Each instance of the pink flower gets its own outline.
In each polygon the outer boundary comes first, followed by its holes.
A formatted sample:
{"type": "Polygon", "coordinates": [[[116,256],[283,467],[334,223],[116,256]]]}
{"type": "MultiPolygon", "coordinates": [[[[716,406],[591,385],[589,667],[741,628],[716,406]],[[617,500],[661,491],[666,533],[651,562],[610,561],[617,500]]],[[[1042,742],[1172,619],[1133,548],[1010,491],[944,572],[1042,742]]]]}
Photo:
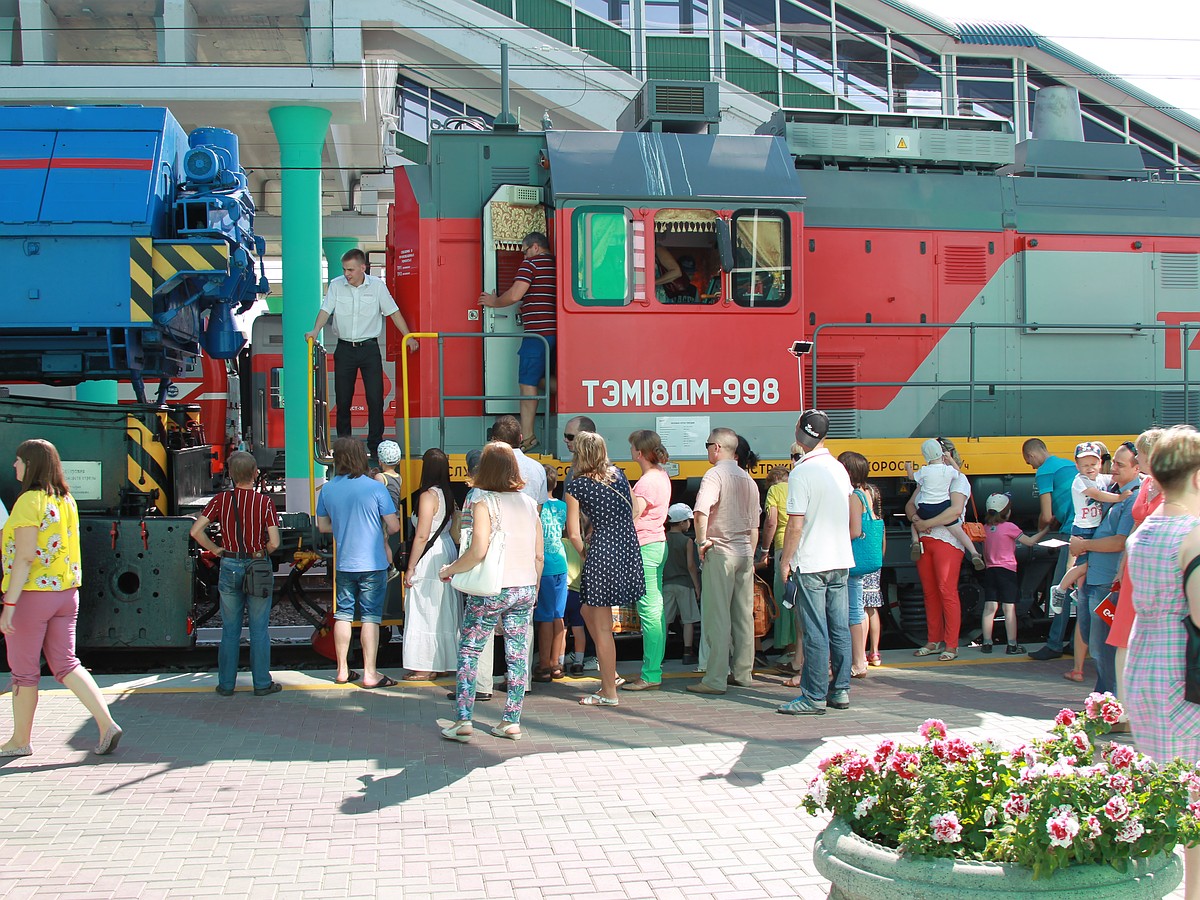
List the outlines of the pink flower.
{"type": "Polygon", "coordinates": [[[1078,715],[1072,710],[1064,708],[1058,714],[1055,719],[1055,723],[1058,725],[1068,726],[1074,723],[1078,715]]]}
{"type": "Polygon", "coordinates": [[[1129,776],[1119,773],[1113,773],[1108,776],[1106,783],[1110,789],[1123,793],[1127,793],[1133,786],[1133,781],[1129,776]]]}
{"type": "Polygon", "coordinates": [[[920,757],[915,753],[907,751],[900,751],[893,754],[889,762],[889,767],[900,777],[909,781],[915,777],[920,765],[920,757]]]}
{"type": "Polygon", "coordinates": [[[934,738],[936,739],[929,740],[929,745],[930,749],[937,758],[946,762],[948,754],[947,747],[947,742],[943,740],[934,738]]]}
{"type": "Polygon", "coordinates": [[[1086,752],[1090,746],[1090,742],[1085,734],[1079,732],[1075,732],[1070,735],[1071,742],[1080,753],[1086,752]]]}
{"type": "Polygon", "coordinates": [[[1029,814],[1030,806],[1028,798],[1025,794],[1012,794],[1003,804],[1004,812],[1010,818],[1019,819],[1029,814]]]}
{"type": "Polygon", "coordinates": [[[840,752],[820,761],[817,767],[820,772],[825,772],[829,767],[839,765],[844,757],[844,752],[840,752]]]}
{"type": "Polygon", "coordinates": [[[1080,830],[1080,824],[1070,807],[1058,807],[1053,812],[1052,816],[1047,820],[1046,827],[1051,846],[1070,847],[1073,843],[1080,830]]]}
{"type": "Polygon", "coordinates": [[[1123,796],[1119,795],[1113,795],[1104,806],[1104,812],[1111,821],[1118,822],[1125,820],[1129,815],[1129,807],[1127,802],[1123,796]]]}
{"type": "Polygon", "coordinates": [[[1122,745],[1115,745],[1111,745],[1108,756],[1110,764],[1117,768],[1129,768],[1135,762],[1136,754],[1132,748],[1122,745]]]}
{"type": "Polygon", "coordinates": [[[869,773],[873,773],[877,771],[873,763],[865,758],[855,753],[850,753],[843,764],[843,771],[848,781],[856,782],[862,780],[869,773]]]}
{"type": "Polygon", "coordinates": [[[962,762],[972,758],[977,754],[977,748],[968,742],[960,738],[952,738],[946,742],[946,759],[950,762],[962,762]]]}
{"type": "Polygon", "coordinates": [[[1120,829],[1117,833],[1116,840],[1121,842],[1132,843],[1136,842],[1145,832],[1145,828],[1137,818],[1130,818],[1120,829]]]}
{"type": "Polygon", "coordinates": [[[945,737],[947,733],[946,725],[942,720],[930,718],[926,720],[918,729],[919,735],[927,741],[945,737]]]}
{"type": "Polygon", "coordinates": [[[1121,705],[1111,693],[1102,693],[1092,692],[1085,702],[1085,713],[1089,719],[1100,719],[1111,725],[1119,721],[1123,711],[1121,705]]]}
{"type": "Polygon", "coordinates": [[[933,830],[933,836],[936,841],[948,843],[960,842],[962,828],[955,813],[952,811],[935,815],[931,818],[930,823],[933,830]]]}
{"type": "Polygon", "coordinates": [[[896,746],[894,741],[889,739],[880,742],[874,756],[874,760],[878,765],[884,765],[894,752],[896,746]]]}
{"type": "Polygon", "coordinates": [[[1100,820],[1093,814],[1089,814],[1085,822],[1087,830],[1087,835],[1090,840],[1094,840],[1100,836],[1102,832],[1102,826],[1100,820]]]}

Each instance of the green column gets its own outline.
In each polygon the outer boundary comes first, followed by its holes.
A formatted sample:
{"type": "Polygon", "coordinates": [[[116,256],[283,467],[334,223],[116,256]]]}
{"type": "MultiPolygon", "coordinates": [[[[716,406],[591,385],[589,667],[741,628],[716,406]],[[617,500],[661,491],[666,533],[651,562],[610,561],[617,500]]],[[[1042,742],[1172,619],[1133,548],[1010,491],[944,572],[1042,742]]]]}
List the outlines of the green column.
{"type": "Polygon", "coordinates": [[[287,511],[310,511],[308,480],[312,443],[308,428],[308,381],[310,368],[304,334],[312,327],[322,298],[322,208],[321,175],[322,152],[331,116],[329,109],[303,106],[274,107],[268,112],[280,147],[281,166],[283,291],[286,301],[283,305],[283,369],[281,387],[285,413],[285,472],[287,488],[287,511]]]}
{"type": "MultiPolygon", "coordinates": [[[[322,244],[328,268],[328,280],[342,275],[341,258],[343,254],[358,247],[358,242],[356,238],[334,237],[323,237],[322,244]]],[[[379,272],[371,273],[381,277],[379,272]]]]}
{"type": "Polygon", "coordinates": [[[85,381],[77,385],[75,393],[77,401],[108,404],[114,405],[118,403],[118,382],[114,380],[85,381]]]}

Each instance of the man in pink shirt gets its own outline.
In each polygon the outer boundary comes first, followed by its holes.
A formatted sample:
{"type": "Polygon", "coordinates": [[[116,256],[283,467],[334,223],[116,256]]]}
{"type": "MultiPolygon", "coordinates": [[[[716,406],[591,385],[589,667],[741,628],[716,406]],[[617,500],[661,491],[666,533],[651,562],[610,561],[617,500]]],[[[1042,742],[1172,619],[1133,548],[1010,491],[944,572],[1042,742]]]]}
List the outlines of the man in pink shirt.
{"type": "Polygon", "coordinates": [[[717,695],[726,693],[727,672],[732,671],[728,683],[748,687],[752,682],[754,651],[753,605],[753,567],[760,513],[758,488],[753,479],[736,463],[737,434],[730,428],[717,428],[712,431],[705,446],[713,466],[702,479],[694,509],[696,541],[703,567],[701,577],[702,592],[701,611],[702,628],[709,650],[706,674],[700,682],[688,685],[687,690],[701,695],[717,695]]]}

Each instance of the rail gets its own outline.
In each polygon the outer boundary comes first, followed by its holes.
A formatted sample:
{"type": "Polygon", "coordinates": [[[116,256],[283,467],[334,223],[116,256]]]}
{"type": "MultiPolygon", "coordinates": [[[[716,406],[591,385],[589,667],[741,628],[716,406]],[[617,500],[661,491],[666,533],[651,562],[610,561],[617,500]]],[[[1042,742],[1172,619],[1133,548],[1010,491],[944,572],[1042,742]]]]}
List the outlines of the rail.
{"type": "Polygon", "coordinates": [[[990,323],[882,322],[830,322],[815,327],[812,336],[810,392],[811,406],[817,407],[818,391],[822,389],[849,387],[968,387],[968,438],[975,438],[975,399],[978,388],[1013,387],[1095,387],[1095,379],[1039,381],[980,378],[976,374],[977,338],[979,331],[998,330],[1017,330],[1031,332],[1075,332],[1086,331],[1111,334],[1180,331],[1181,335],[1181,376],[1179,380],[1137,381],[1139,387],[1181,387],[1183,395],[1183,422],[1191,420],[1188,350],[1191,332],[1200,332],[1200,323],[1102,323],[990,323]],[[967,330],[969,335],[967,380],[945,380],[937,378],[931,380],[875,381],[818,381],[820,338],[831,329],[887,331],[908,329],[958,331],[967,330]]]}
{"type": "Polygon", "coordinates": [[[408,339],[436,340],[438,349],[437,359],[438,369],[438,394],[439,402],[438,423],[439,445],[445,442],[446,401],[493,401],[537,399],[542,410],[543,431],[549,445],[549,402],[551,378],[549,345],[543,335],[518,333],[510,334],[491,334],[476,332],[451,333],[439,332],[411,333],[404,336],[401,346],[401,383],[404,429],[404,483],[406,487],[412,485],[411,418],[410,408],[408,339]],[[532,336],[545,344],[545,391],[532,395],[517,394],[513,395],[478,394],[446,395],[445,390],[444,344],[447,339],[500,340],[520,340],[532,336]]]}

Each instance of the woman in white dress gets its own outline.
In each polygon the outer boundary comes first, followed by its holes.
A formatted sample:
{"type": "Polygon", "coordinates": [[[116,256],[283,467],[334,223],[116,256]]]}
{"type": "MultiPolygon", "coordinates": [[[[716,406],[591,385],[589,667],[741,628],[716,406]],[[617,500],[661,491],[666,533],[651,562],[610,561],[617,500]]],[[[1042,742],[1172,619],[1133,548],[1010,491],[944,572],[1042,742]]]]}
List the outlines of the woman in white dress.
{"type": "Polygon", "coordinates": [[[425,681],[456,669],[462,607],[460,595],[451,585],[439,579],[439,570],[457,559],[457,551],[452,537],[458,515],[450,483],[448,458],[442,450],[434,448],[424,454],[416,517],[416,532],[413,539],[405,581],[407,588],[403,637],[403,662],[410,671],[404,681],[425,681]]]}

